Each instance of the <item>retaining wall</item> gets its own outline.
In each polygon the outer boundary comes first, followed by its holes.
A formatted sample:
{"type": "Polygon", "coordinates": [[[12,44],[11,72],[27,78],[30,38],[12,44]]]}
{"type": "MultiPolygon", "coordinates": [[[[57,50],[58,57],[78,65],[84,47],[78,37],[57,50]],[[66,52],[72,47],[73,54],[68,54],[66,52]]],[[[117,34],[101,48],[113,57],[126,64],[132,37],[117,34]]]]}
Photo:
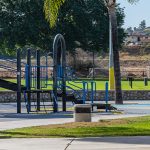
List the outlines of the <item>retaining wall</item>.
{"type": "MultiPolygon", "coordinates": [[[[123,91],[123,100],[150,100],[150,91],[147,91],[142,90],[138,91],[123,91]]],[[[0,101],[1,103],[6,102],[6,103],[9,102],[16,102],[16,93],[12,91],[1,91],[0,94],[0,101]]],[[[97,91],[97,99],[100,100],[104,100],[105,98],[105,91],[97,91]]],[[[45,101],[49,101],[50,99],[50,94],[48,93],[44,93],[40,96],[42,97],[41,99],[45,101]]],[[[109,91],[109,100],[114,100],[114,91],[109,91]]],[[[31,99],[35,100],[36,98],[36,94],[32,94],[31,96],[33,97],[31,99]]],[[[22,101],[24,101],[24,98],[22,93],[22,101]]]]}

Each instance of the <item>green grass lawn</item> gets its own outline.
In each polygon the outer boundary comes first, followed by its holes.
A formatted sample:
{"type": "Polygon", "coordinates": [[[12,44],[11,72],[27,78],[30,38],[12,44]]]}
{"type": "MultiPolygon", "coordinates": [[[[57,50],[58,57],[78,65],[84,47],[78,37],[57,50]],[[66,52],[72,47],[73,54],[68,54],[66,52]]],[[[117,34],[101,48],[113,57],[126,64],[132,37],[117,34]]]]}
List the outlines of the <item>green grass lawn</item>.
{"type": "MultiPolygon", "coordinates": [[[[149,80],[149,85],[148,86],[144,86],[144,81],[133,81],[133,85],[132,89],[129,85],[129,82],[127,81],[122,81],[122,89],[125,90],[150,90],[150,82],[149,80]]],[[[104,90],[105,88],[105,83],[109,81],[102,81],[96,80],[96,84],[97,90],[104,90]]],[[[82,87],[82,84],[76,83],[75,85],[80,86],[78,87],[82,87]]],[[[89,84],[89,89],[90,87],[90,82],[89,84]]],[[[71,87],[73,87],[72,85],[71,87]]]]}
{"type": "MultiPolygon", "coordinates": [[[[149,80],[149,84],[148,86],[144,86],[144,81],[133,81],[133,87],[132,89],[129,85],[129,82],[127,81],[122,81],[122,89],[125,90],[150,90],[150,82],[149,80]]],[[[106,81],[102,81],[96,80],[97,90],[103,90],[105,89],[105,85],[106,81]]],[[[75,85],[81,88],[82,86],[83,85],[79,83],[75,83],[75,85]]],[[[10,81],[16,83],[16,80],[14,79],[7,79],[10,81]]],[[[22,82],[23,86],[25,83],[25,82],[23,79],[22,82]]],[[[52,81],[49,81],[49,84],[52,84],[52,81]]],[[[49,86],[49,89],[52,89],[52,86],[49,86]]],[[[6,89],[0,88],[0,90],[4,90],[6,89]]],[[[72,87],[74,86],[67,84],[68,85],[72,87]]],[[[76,89],[79,89],[75,87],[73,87],[76,89]]],[[[90,88],[90,83],[89,86],[90,88]]]]}
{"type": "Polygon", "coordinates": [[[22,138],[36,138],[55,137],[89,137],[108,136],[149,136],[150,134],[150,116],[145,116],[147,117],[128,118],[124,119],[108,120],[103,120],[99,122],[95,123],[71,123],[56,125],[50,125],[34,127],[30,127],[26,128],[18,129],[4,131],[0,131],[0,136],[1,138],[5,137],[17,138],[21,137],[22,138]]]}

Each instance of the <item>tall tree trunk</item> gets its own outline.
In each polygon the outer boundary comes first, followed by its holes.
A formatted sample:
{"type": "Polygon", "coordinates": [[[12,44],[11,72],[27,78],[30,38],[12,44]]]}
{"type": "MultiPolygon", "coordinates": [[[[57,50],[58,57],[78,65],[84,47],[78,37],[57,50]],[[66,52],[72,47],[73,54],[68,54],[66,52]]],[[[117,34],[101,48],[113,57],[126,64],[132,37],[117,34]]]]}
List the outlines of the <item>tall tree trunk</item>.
{"type": "Polygon", "coordinates": [[[115,4],[114,4],[109,7],[108,8],[109,13],[110,17],[110,19],[112,26],[112,35],[113,49],[114,65],[115,82],[115,103],[118,104],[123,104],[122,93],[121,84],[121,80],[120,65],[119,57],[118,42],[118,38],[117,23],[117,19],[116,15],[115,4]]]}

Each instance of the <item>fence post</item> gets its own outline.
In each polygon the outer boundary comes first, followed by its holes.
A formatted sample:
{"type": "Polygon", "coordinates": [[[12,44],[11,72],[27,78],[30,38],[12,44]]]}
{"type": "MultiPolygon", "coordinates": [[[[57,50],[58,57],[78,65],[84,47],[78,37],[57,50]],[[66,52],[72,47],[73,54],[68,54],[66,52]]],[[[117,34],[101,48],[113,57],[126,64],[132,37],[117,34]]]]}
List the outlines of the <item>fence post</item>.
{"type": "Polygon", "coordinates": [[[85,104],[86,98],[86,88],[85,90],[86,86],[85,88],[86,85],[85,84],[87,83],[83,82],[83,104],[85,104]]]}
{"type": "Polygon", "coordinates": [[[17,51],[17,113],[21,113],[21,51],[19,48],[17,51]]]}
{"type": "Polygon", "coordinates": [[[148,86],[148,78],[146,77],[144,77],[144,86],[148,86]]]}
{"type": "Polygon", "coordinates": [[[106,82],[105,85],[105,96],[106,108],[106,112],[108,112],[108,100],[109,96],[108,98],[109,94],[108,87],[108,82],[106,82]]]}
{"type": "Polygon", "coordinates": [[[92,81],[91,84],[91,102],[93,105],[94,99],[94,87],[92,86],[94,86],[92,81]]]}
{"type": "Polygon", "coordinates": [[[31,86],[31,81],[32,83],[31,78],[31,51],[29,48],[27,51],[27,73],[26,71],[27,77],[27,84],[28,82],[27,87],[28,92],[27,92],[28,106],[28,110],[30,113],[31,109],[31,92],[30,94],[31,86]]]}
{"type": "Polygon", "coordinates": [[[133,85],[133,77],[129,77],[128,79],[129,81],[129,85],[132,89],[133,85]]]}
{"type": "MultiPolygon", "coordinates": [[[[40,72],[40,50],[38,50],[36,51],[37,65],[37,78],[36,76],[37,80],[37,90],[40,90],[41,87],[40,82],[40,75],[41,77],[40,72]]],[[[38,91],[37,94],[37,111],[40,111],[40,91],[38,91]]]]}

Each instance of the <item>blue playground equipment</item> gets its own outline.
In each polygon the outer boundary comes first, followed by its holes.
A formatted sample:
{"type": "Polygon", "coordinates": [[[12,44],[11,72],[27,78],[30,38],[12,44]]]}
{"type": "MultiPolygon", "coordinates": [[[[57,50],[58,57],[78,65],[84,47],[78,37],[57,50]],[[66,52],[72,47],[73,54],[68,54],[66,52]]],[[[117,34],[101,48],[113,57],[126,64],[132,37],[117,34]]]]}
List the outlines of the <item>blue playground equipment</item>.
{"type": "MultiPolygon", "coordinates": [[[[10,66],[5,65],[0,65],[0,67],[15,72],[17,76],[17,84],[7,81],[0,79],[1,87],[3,87],[17,92],[17,113],[21,113],[21,94],[23,93],[26,108],[28,113],[32,112],[36,112],[43,111],[47,112],[49,111],[58,112],[59,105],[58,101],[62,101],[62,111],[66,111],[67,107],[66,106],[69,101],[75,104],[86,104],[88,103],[92,105],[98,100],[96,95],[97,87],[96,82],[93,80],[86,81],[86,80],[81,81],[77,78],[75,74],[75,70],[70,67],[66,65],[66,47],[64,38],[61,34],[57,34],[54,39],[53,46],[53,51],[52,55],[53,59],[53,64],[48,63],[48,54],[45,55],[45,65],[41,64],[41,58],[39,49],[36,52],[36,64],[33,65],[31,62],[31,49],[27,49],[27,58],[26,63],[21,61],[21,54],[19,49],[17,52],[17,59],[15,59],[0,57],[0,59],[9,62],[16,64],[17,68],[14,68],[10,66]],[[47,94],[49,97],[48,103],[43,99],[42,94],[47,94]],[[25,86],[21,86],[21,79],[25,76],[25,86]]],[[[106,104],[108,104],[108,86],[106,83],[106,104]]],[[[105,110],[108,111],[108,106],[105,110]]]]}
{"type": "Polygon", "coordinates": [[[37,65],[32,66],[30,63],[30,52],[28,52],[28,58],[29,56],[25,69],[25,77],[27,90],[25,91],[24,92],[24,97],[28,113],[31,111],[31,107],[34,106],[38,112],[39,110],[40,112],[40,92],[49,92],[51,96],[51,101],[53,104],[53,111],[56,112],[58,111],[58,99],[61,99],[62,103],[62,110],[66,112],[66,104],[69,100],[70,101],[74,104],[82,104],[89,103],[93,104],[96,99],[96,82],[94,81],[79,81],[75,75],[75,71],[70,67],[66,65],[66,50],[65,41],[62,35],[58,34],[55,38],[54,40],[53,47],[53,65],[48,65],[47,56],[46,57],[46,62],[45,66],[41,66],[40,64],[40,60],[39,51],[37,54],[37,65]],[[37,100],[36,104],[32,105],[31,102],[31,97],[30,93],[37,93],[37,100]],[[50,76],[48,72],[49,68],[53,68],[53,72],[50,76]],[[53,80],[53,84],[52,82],[50,83],[51,80],[53,80]]]}
{"type": "Polygon", "coordinates": [[[106,82],[105,85],[105,96],[106,108],[106,112],[108,112],[108,101],[109,97],[107,96],[109,96],[109,92],[108,87],[109,89],[108,82],[106,82]]]}
{"type": "MultiPolygon", "coordinates": [[[[70,101],[74,104],[82,104],[89,103],[93,104],[96,99],[96,82],[94,81],[79,81],[75,75],[75,71],[70,67],[66,65],[66,50],[65,41],[62,35],[58,34],[55,38],[54,40],[53,47],[53,65],[48,65],[47,56],[46,54],[46,65],[41,67],[40,62],[40,55],[38,51],[37,54],[37,64],[32,66],[30,63],[31,56],[30,55],[31,51],[28,51],[28,58],[29,56],[25,69],[25,77],[27,90],[25,91],[24,92],[24,96],[26,104],[27,110],[29,113],[31,110],[32,105],[31,102],[31,93],[37,93],[37,100],[36,105],[37,111],[40,111],[40,92],[49,92],[51,96],[51,100],[53,103],[53,111],[56,112],[58,111],[58,99],[62,99],[62,110],[66,112],[66,104],[69,100],[70,101]],[[51,67],[53,71],[51,75],[47,72],[51,67]]],[[[33,106],[35,107],[35,103],[33,106]]]]}
{"type": "Polygon", "coordinates": [[[7,81],[3,79],[0,79],[0,87],[10,90],[15,91],[17,94],[17,113],[21,113],[21,94],[22,90],[26,89],[26,87],[22,85],[21,84],[21,79],[25,73],[25,71],[20,69],[22,68],[20,67],[24,67],[25,65],[25,63],[23,62],[21,62],[21,51],[19,48],[17,51],[17,56],[16,58],[8,57],[0,56],[1,63],[2,62],[4,63],[0,65],[0,69],[1,67],[2,69],[10,71],[17,76],[17,83],[12,83],[14,82],[7,81]],[[12,65],[7,65],[10,64],[12,65]]]}
{"type": "Polygon", "coordinates": [[[53,111],[52,110],[54,106],[54,103],[57,103],[54,96],[52,88],[52,85],[48,84],[48,81],[52,80],[52,77],[48,74],[48,70],[54,66],[48,66],[47,57],[46,55],[46,63],[45,65],[41,65],[40,58],[40,52],[38,49],[36,52],[36,65],[34,64],[33,66],[31,63],[31,51],[29,48],[27,58],[27,63],[25,67],[25,82],[26,90],[22,91],[24,92],[24,97],[27,110],[28,113],[33,112],[45,111],[45,112],[49,111],[53,111]],[[42,94],[46,94],[49,95],[49,101],[47,102],[45,102],[44,97],[43,99],[42,94]],[[36,94],[36,99],[35,97],[33,101],[33,95],[35,96],[36,94]]]}

